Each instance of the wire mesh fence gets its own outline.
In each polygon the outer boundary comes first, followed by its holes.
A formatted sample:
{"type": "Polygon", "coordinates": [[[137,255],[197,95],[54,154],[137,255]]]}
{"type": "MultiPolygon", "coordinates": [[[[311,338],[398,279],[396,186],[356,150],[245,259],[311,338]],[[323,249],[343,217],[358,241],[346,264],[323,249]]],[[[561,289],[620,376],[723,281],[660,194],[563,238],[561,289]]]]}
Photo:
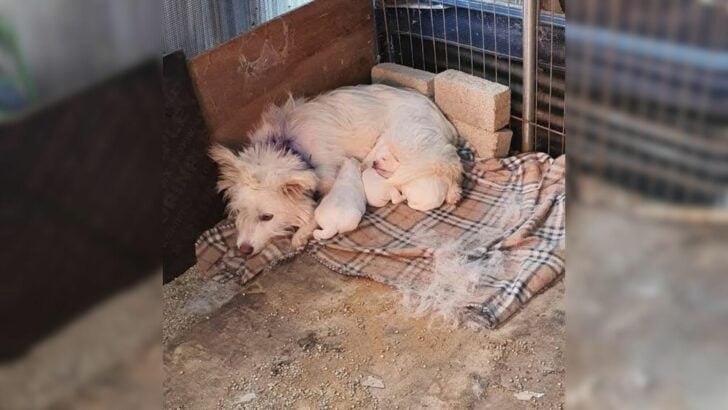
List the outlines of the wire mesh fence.
{"type": "MultiPolygon", "coordinates": [[[[524,92],[524,5],[522,0],[474,1],[470,0],[375,0],[375,8],[380,60],[404,65],[436,73],[449,69],[455,69],[509,86],[512,92],[511,124],[514,134],[512,149],[519,149],[522,135],[524,92]]],[[[556,156],[565,152],[565,102],[565,18],[561,4],[556,1],[544,1],[539,12],[538,30],[535,43],[537,67],[536,85],[534,92],[535,119],[526,123],[533,129],[535,149],[556,156]]]]}

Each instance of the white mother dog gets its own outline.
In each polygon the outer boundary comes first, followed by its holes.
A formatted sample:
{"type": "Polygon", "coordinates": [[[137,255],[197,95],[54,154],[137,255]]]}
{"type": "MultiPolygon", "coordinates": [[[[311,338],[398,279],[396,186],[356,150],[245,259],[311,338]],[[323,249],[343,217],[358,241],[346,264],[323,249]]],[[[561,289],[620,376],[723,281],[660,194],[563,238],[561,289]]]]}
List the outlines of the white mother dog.
{"type": "Polygon", "coordinates": [[[250,135],[251,145],[238,154],[220,146],[211,147],[211,156],[220,166],[219,189],[226,193],[230,215],[234,217],[238,232],[237,244],[242,254],[249,255],[259,252],[272,237],[294,231],[293,247],[304,247],[316,226],[313,213],[315,204],[312,197],[315,190],[324,195],[331,189],[340,165],[347,156],[363,160],[380,140],[392,146],[402,165],[390,178],[399,186],[424,175],[439,175],[448,183],[447,201],[451,203],[459,201],[462,166],[455,147],[458,133],[429,98],[415,92],[382,85],[363,85],[341,88],[321,95],[310,101],[289,99],[282,107],[270,106],[262,116],[262,121],[250,135]]]}

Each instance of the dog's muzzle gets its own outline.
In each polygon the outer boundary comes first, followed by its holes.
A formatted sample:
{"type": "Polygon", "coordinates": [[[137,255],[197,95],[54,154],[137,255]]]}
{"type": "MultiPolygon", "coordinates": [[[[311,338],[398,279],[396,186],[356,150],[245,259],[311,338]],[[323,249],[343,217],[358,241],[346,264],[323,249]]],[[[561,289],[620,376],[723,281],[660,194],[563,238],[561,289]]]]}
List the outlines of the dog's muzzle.
{"type": "Polygon", "coordinates": [[[252,246],[249,244],[244,243],[239,246],[239,250],[242,255],[247,256],[248,256],[252,254],[254,250],[253,246],[252,246]]]}

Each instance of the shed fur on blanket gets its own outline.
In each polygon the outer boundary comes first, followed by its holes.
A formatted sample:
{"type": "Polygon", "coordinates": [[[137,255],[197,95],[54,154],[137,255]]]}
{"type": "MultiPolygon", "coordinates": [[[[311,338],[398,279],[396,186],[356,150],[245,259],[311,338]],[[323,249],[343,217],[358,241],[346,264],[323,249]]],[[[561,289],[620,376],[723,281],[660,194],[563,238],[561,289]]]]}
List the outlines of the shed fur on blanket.
{"type": "MultiPolygon", "coordinates": [[[[503,159],[491,159],[471,164],[465,174],[462,199],[457,206],[447,205],[428,212],[415,211],[402,204],[368,210],[357,230],[327,240],[310,244],[307,250],[319,262],[333,270],[347,275],[367,277],[399,289],[417,313],[437,313],[451,321],[478,328],[498,326],[564,273],[565,229],[565,156],[554,159],[543,153],[529,153],[503,159]]],[[[244,284],[267,267],[295,254],[286,240],[275,240],[260,254],[247,260],[236,252],[234,244],[234,224],[225,221],[203,234],[197,243],[198,268],[220,280],[238,278],[244,284]]]]}

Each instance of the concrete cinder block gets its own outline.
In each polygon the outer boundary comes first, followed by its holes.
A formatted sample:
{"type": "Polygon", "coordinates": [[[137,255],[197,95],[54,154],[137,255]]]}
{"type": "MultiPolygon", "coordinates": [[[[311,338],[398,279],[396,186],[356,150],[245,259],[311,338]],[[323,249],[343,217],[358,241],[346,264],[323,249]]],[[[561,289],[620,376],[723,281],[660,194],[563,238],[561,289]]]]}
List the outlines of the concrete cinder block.
{"type": "Polygon", "coordinates": [[[510,116],[510,103],[511,95],[510,90],[507,86],[467,74],[457,70],[447,70],[435,76],[434,86],[435,90],[435,101],[439,108],[452,120],[457,120],[481,129],[494,132],[508,125],[510,116]]]}
{"type": "Polygon", "coordinates": [[[429,97],[434,96],[434,82],[435,74],[405,66],[391,63],[381,63],[373,67],[371,71],[372,82],[384,84],[399,87],[406,87],[411,88],[429,97]]]}
{"type": "Polygon", "coordinates": [[[495,131],[490,131],[470,125],[462,121],[452,120],[453,124],[456,128],[460,136],[470,143],[476,152],[477,158],[502,158],[508,156],[510,149],[511,141],[513,133],[512,130],[506,128],[495,131]]]}

